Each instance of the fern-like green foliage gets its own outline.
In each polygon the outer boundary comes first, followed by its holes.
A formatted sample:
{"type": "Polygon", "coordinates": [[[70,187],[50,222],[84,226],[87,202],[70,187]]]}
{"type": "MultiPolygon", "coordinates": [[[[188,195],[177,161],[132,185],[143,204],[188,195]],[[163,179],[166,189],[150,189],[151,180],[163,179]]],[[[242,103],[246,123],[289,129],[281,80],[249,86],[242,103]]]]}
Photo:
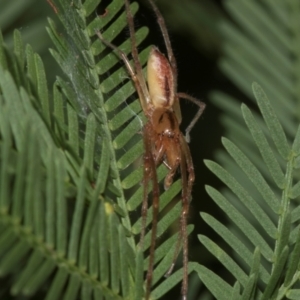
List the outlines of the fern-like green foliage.
{"type": "Polygon", "coordinates": [[[298,108],[299,91],[297,87],[299,68],[296,62],[299,57],[299,51],[294,46],[299,39],[299,3],[294,1],[283,2],[251,1],[225,1],[225,7],[232,20],[224,19],[220,26],[220,30],[224,39],[224,55],[220,62],[220,67],[229,79],[246,95],[258,103],[259,113],[243,104],[240,111],[240,105],[236,99],[223,93],[214,93],[211,98],[226,113],[222,119],[227,130],[226,134],[229,138],[221,139],[226,151],[219,151],[217,158],[220,164],[206,160],[207,167],[228,187],[220,191],[208,186],[206,192],[228,217],[228,225],[223,224],[208,214],[202,213],[203,220],[225,241],[231,251],[223,249],[206,236],[198,236],[201,242],[223,265],[233,277],[234,286],[204,267],[200,268],[198,272],[200,278],[217,299],[300,299],[299,278],[300,241],[299,226],[299,160],[300,148],[299,141],[300,133],[298,108]],[[256,80],[261,84],[254,83],[251,91],[249,82],[256,80]]]}
{"type": "MultiPolygon", "coordinates": [[[[19,31],[14,32],[14,51],[9,51],[0,36],[0,276],[8,278],[9,288],[0,288],[0,299],[21,295],[42,299],[143,299],[144,272],[148,266],[147,251],[150,245],[150,230],[146,236],[144,254],[137,245],[140,228],[139,210],[143,197],[141,156],[144,150],[140,133],[144,119],[134,88],[124,67],[116,55],[96,38],[95,30],[101,30],[105,39],[112,41],[126,53],[130,53],[130,39],[121,40],[118,34],[127,29],[123,0],[112,0],[105,14],[98,16],[94,13],[102,0],[71,1],[53,1],[64,30],[60,30],[50,18],[48,32],[56,48],[50,51],[66,75],[58,78],[49,92],[46,73],[40,56],[33,51],[30,45],[24,46],[19,31]]],[[[224,266],[234,279],[233,283],[194,261],[189,264],[189,272],[194,271],[216,299],[300,299],[299,278],[300,241],[299,226],[299,200],[300,135],[297,101],[299,94],[297,88],[298,70],[294,60],[300,56],[297,49],[299,5],[293,1],[273,3],[267,2],[230,0],[224,3],[231,20],[224,17],[220,27],[224,40],[224,56],[219,64],[224,73],[244,93],[257,101],[259,112],[242,105],[242,112],[237,100],[225,94],[213,93],[212,99],[226,114],[223,119],[227,132],[222,142],[226,150],[217,154],[218,163],[206,160],[206,165],[228,187],[218,191],[212,187],[207,187],[207,192],[229,219],[226,225],[206,213],[200,214],[206,223],[222,237],[232,251],[225,250],[203,234],[198,239],[224,266]]],[[[182,270],[178,270],[168,278],[161,280],[172,262],[176,234],[159,245],[156,251],[152,298],[159,299],[182,279],[182,270]]],[[[180,215],[181,201],[165,213],[158,225],[158,238],[166,231],[180,215]]],[[[162,211],[181,190],[179,179],[159,198],[162,211]]],[[[136,35],[139,46],[147,35],[147,28],[140,28],[136,35]]],[[[149,48],[139,47],[141,62],[145,64],[149,48]]],[[[163,180],[166,170],[162,165],[158,170],[159,179],[163,180]]],[[[152,209],[150,205],[147,224],[151,225],[152,209]]],[[[134,1],[131,6],[133,12],[137,12],[138,6],[134,1]]],[[[195,287],[190,283],[190,295],[195,287]]],[[[208,294],[200,299],[212,299],[208,294]]]]}

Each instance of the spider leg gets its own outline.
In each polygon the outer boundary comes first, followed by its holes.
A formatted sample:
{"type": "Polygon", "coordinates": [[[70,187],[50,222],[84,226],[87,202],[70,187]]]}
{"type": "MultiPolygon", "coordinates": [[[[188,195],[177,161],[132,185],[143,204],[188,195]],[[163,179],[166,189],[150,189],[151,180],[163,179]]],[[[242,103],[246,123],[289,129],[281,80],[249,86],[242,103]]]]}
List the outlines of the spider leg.
{"type": "MultiPolygon", "coordinates": [[[[136,43],[135,33],[134,20],[130,7],[130,4],[128,0],[125,0],[126,13],[127,17],[127,21],[130,34],[131,44],[132,49],[131,50],[136,72],[136,76],[138,77],[143,95],[143,97],[139,99],[142,103],[143,101],[142,106],[146,108],[147,104],[150,103],[150,97],[146,83],[143,73],[142,66],[140,62],[137,48],[136,43]]],[[[145,108],[144,111],[145,113],[145,108]]]]}
{"type": "Polygon", "coordinates": [[[179,125],[181,124],[182,118],[181,110],[178,95],[177,97],[177,93],[174,100],[173,109],[175,114],[179,125]]]}
{"type": "Polygon", "coordinates": [[[163,159],[163,163],[167,169],[171,170],[171,168],[169,164],[164,160],[163,159]]]}
{"type": "Polygon", "coordinates": [[[184,270],[182,289],[182,294],[185,299],[186,300],[188,288],[188,244],[187,225],[187,221],[189,210],[189,205],[191,198],[192,188],[195,178],[194,168],[191,154],[188,146],[186,140],[182,134],[180,139],[182,150],[183,162],[181,166],[181,173],[188,174],[188,178],[184,174],[182,200],[183,204],[182,213],[182,225],[183,247],[183,272],[184,270]]]}
{"type": "Polygon", "coordinates": [[[134,81],[133,77],[136,77],[136,75],[134,71],[126,54],[116,46],[110,42],[105,39],[104,38],[102,34],[99,30],[96,30],[95,32],[100,40],[107,46],[117,53],[120,59],[122,59],[127,69],[129,74],[134,81]]]}
{"type": "Polygon", "coordinates": [[[181,242],[183,241],[183,272],[182,295],[182,300],[187,300],[188,282],[188,246],[187,225],[187,221],[189,210],[189,205],[191,196],[192,186],[194,182],[195,178],[194,169],[191,154],[189,148],[185,139],[181,133],[180,138],[180,143],[182,151],[180,164],[182,185],[182,208],[180,220],[181,229],[177,240],[174,254],[171,266],[165,275],[165,276],[169,276],[172,272],[176,261],[180,251],[181,242]]]}
{"type": "Polygon", "coordinates": [[[172,184],[174,179],[174,176],[177,170],[181,160],[179,158],[178,161],[177,160],[176,165],[173,165],[171,166],[166,163],[163,163],[169,167],[169,171],[165,178],[164,183],[164,189],[167,191],[172,184]]]}
{"type": "Polygon", "coordinates": [[[194,126],[197,121],[202,114],[206,106],[206,104],[195,98],[187,94],[183,93],[177,93],[177,95],[179,98],[186,99],[192,102],[198,106],[199,107],[198,111],[190,123],[186,130],[185,138],[188,143],[190,142],[190,134],[189,134],[191,130],[194,126]]]}
{"type": "Polygon", "coordinates": [[[174,78],[174,92],[176,92],[177,88],[177,65],[175,57],[172,49],[169,35],[167,30],[166,27],[164,19],[153,0],[148,0],[156,16],[157,20],[158,23],[163,36],[168,56],[169,61],[171,66],[174,78]]]}
{"type": "Polygon", "coordinates": [[[148,91],[146,88],[146,94],[144,93],[145,91],[142,83],[144,80],[144,78],[140,79],[136,73],[131,65],[129,60],[126,54],[116,46],[110,42],[104,39],[104,38],[99,30],[94,31],[98,37],[105,45],[113,50],[124,63],[127,70],[134,84],[135,88],[138,93],[141,105],[144,112],[146,115],[147,109],[147,104],[146,106],[147,100],[146,102],[145,96],[147,99],[148,91]]]}
{"type": "Polygon", "coordinates": [[[153,132],[150,121],[144,127],[144,144],[145,148],[144,159],[144,190],[143,194],[142,215],[142,226],[140,240],[140,247],[143,249],[144,238],[145,234],[145,230],[147,217],[148,199],[148,185],[151,179],[153,187],[152,194],[152,205],[153,213],[152,224],[151,241],[149,257],[149,265],[146,277],[146,292],[145,299],[149,299],[152,281],[154,260],[154,256],[156,240],[157,227],[159,207],[159,188],[157,175],[156,170],[156,166],[152,151],[152,136],[153,132]]]}

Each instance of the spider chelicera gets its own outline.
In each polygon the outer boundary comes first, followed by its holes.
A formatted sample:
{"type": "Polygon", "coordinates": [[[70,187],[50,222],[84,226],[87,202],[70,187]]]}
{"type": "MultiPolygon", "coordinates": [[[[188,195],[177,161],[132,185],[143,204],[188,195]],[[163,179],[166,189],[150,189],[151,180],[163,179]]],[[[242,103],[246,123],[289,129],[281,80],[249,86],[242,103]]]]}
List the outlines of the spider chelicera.
{"type": "Polygon", "coordinates": [[[180,221],[180,231],[176,244],[172,263],[166,275],[170,275],[173,269],[183,242],[183,278],[181,291],[183,300],[187,300],[188,280],[188,251],[187,220],[189,209],[189,203],[191,196],[192,186],[195,179],[194,169],[191,155],[188,145],[189,139],[189,133],[205,109],[204,103],[184,93],[177,93],[177,66],[164,20],[156,5],[152,0],[148,0],[155,14],[164,39],[168,59],[154,45],[150,51],[147,66],[147,79],[143,76],[142,66],[139,59],[135,36],[134,20],[130,8],[129,0],[124,0],[132,48],[133,67],[124,52],[110,42],[105,40],[99,31],[95,31],[100,40],[114,51],[124,63],[138,94],[143,111],[147,119],[142,131],[145,151],[143,157],[144,167],[142,216],[142,227],[140,239],[140,245],[143,250],[148,204],[148,185],[152,181],[153,190],[152,192],[153,214],[149,265],[146,277],[146,291],[145,298],[149,300],[152,280],[156,237],[159,207],[159,186],[156,169],[162,163],[167,167],[168,172],[164,180],[164,188],[168,189],[171,185],[176,171],[180,168],[182,187],[182,193],[181,197],[182,207],[180,221]],[[179,100],[181,98],[189,100],[199,107],[198,111],[187,128],[185,137],[179,129],[181,121],[181,114],[179,100]]]}

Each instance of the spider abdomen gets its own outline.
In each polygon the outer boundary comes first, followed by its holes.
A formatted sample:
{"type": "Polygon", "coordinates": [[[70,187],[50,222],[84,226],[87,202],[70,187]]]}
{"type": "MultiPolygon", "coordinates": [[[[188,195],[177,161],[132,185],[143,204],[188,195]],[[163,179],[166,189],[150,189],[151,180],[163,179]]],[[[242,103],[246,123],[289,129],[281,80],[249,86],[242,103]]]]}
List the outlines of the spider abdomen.
{"type": "Polygon", "coordinates": [[[152,105],[157,108],[162,107],[167,108],[171,108],[174,103],[174,78],[171,67],[167,59],[156,47],[152,47],[149,55],[147,67],[147,79],[150,97],[152,105]]]}

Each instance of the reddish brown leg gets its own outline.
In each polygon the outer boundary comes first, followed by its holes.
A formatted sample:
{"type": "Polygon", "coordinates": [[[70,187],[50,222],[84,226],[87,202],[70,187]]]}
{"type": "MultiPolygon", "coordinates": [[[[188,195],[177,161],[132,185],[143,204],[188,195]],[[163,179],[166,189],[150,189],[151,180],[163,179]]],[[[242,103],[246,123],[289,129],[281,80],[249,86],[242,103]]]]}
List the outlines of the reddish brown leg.
{"type": "Polygon", "coordinates": [[[169,60],[174,78],[174,92],[178,91],[177,90],[177,67],[176,60],[174,56],[168,32],[166,28],[165,22],[163,17],[157,7],[153,0],[148,0],[156,16],[157,20],[158,23],[162,33],[166,48],[168,56],[168,60],[169,60]]]}
{"type": "Polygon", "coordinates": [[[147,107],[146,105],[147,101],[144,97],[149,97],[147,91],[147,94],[144,94],[143,86],[141,85],[141,81],[138,77],[131,65],[129,60],[125,53],[116,46],[108,41],[104,39],[100,31],[95,31],[96,34],[103,43],[114,51],[119,58],[122,59],[129,74],[134,84],[135,88],[138,93],[141,105],[143,110],[146,115],[147,111],[147,107]]]}
{"type": "Polygon", "coordinates": [[[186,129],[186,133],[185,138],[188,144],[190,141],[190,134],[189,134],[191,130],[194,126],[197,121],[202,114],[206,106],[206,104],[195,98],[187,94],[183,93],[177,93],[177,96],[182,99],[186,99],[192,102],[198,106],[199,108],[198,112],[196,114],[192,120],[189,125],[186,129]]]}
{"type": "Polygon", "coordinates": [[[148,122],[144,127],[144,144],[145,148],[144,161],[144,189],[142,209],[142,225],[140,241],[140,246],[142,250],[143,248],[144,238],[145,234],[145,230],[147,217],[148,199],[148,185],[151,179],[153,187],[152,194],[152,211],[153,209],[152,223],[151,242],[149,256],[149,265],[146,277],[146,291],[145,300],[149,299],[152,281],[154,260],[154,255],[156,242],[157,224],[158,220],[159,204],[159,188],[155,162],[152,152],[152,140],[151,135],[154,134],[150,123],[148,122]]]}
{"type": "MultiPolygon", "coordinates": [[[[174,176],[177,170],[180,163],[180,157],[178,157],[177,161],[172,164],[174,165],[170,165],[164,160],[163,159],[164,155],[166,155],[166,151],[163,141],[156,153],[155,161],[155,165],[158,166],[162,163],[169,169],[169,171],[165,178],[164,183],[164,189],[166,190],[172,185],[174,176]]],[[[180,148],[179,150],[178,148],[176,152],[180,152],[180,148]]]]}
{"type": "Polygon", "coordinates": [[[121,59],[122,59],[138,93],[141,105],[146,116],[147,114],[147,104],[150,103],[150,98],[148,90],[145,79],[143,75],[142,68],[141,64],[139,60],[136,44],[134,25],[133,18],[128,0],[125,0],[126,13],[127,17],[128,26],[130,31],[130,35],[132,48],[132,55],[134,63],[135,71],[132,67],[128,58],[125,53],[116,46],[110,42],[104,39],[100,31],[95,31],[100,40],[107,46],[113,50],[119,57],[121,59]]]}
{"type": "Polygon", "coordinates": [[[183,230],[182,228],[183,244],[183,262],[184,272],[182,288],[182,294],[185,300],[186,300],[188,288],[188,244],[187,225],[187,221],[189,210],[189,204],[191,200],[192,187],[195,179],[195,176],[193,163],[191,153],[186,141],[181,134],[181,142],[183,161],[185,158],[185,162],[181,165],[181,170],[184,174],[188,174],[188,179],[185,175],[185,180],[187,179],[187,186],[185,182],[186,189],[183,192],[182,202],[183,202],[182,214],[183,230]]]}
{"type": "MultiPolygon", "coordinates": [[[[130,5],[128,0],[125,0],[125,4],[127,17],[128,26],[130,34],[131,45],[132,51],[131,49],[137,77],[140,81],[140,85],[143,92],[143,94],[142,98],[140,97],[141,101],[142,102],[150,103],[150,98],[147,87],[144,77],[142,69],[142,66],[139,59],[138,52],[136,44],[135,31],[134,24],[134,20],[133,16],[131,12],[130,5]]],[[[142,103],[143,104],[141,105],[146,107],[146,103],[142,103]]],[[[144,111],[145,113],[145,108],[144,111]]]]}
{"type": "Polygon", "coordinates": [[[52,1],[53,0],[47,0],[47,1],[55,13],[56,15],[58,13],[58,9],[52,1]]]}
{"type": "Polygon", "coordinates": [[[187,221],[189,210],[189,204],[191,196],[192,187],[195,177],[193,164],[192,159],[189,148],[185,139],[182,134],[180,136],[180,144],[182,151],[180,166],[181,170],[182,186],[182,208],[180,220],[180,230],[179,235],[177,240],[174,254],[171,266],[165,276],[169,276],[172,272],[176,262],[178,256],[180,251],[181,242],[183,241],[183,272],[182,295],[182,299],[185,300],[187,299],[188,284],[188,244],[187,225],[187,221]]]}

